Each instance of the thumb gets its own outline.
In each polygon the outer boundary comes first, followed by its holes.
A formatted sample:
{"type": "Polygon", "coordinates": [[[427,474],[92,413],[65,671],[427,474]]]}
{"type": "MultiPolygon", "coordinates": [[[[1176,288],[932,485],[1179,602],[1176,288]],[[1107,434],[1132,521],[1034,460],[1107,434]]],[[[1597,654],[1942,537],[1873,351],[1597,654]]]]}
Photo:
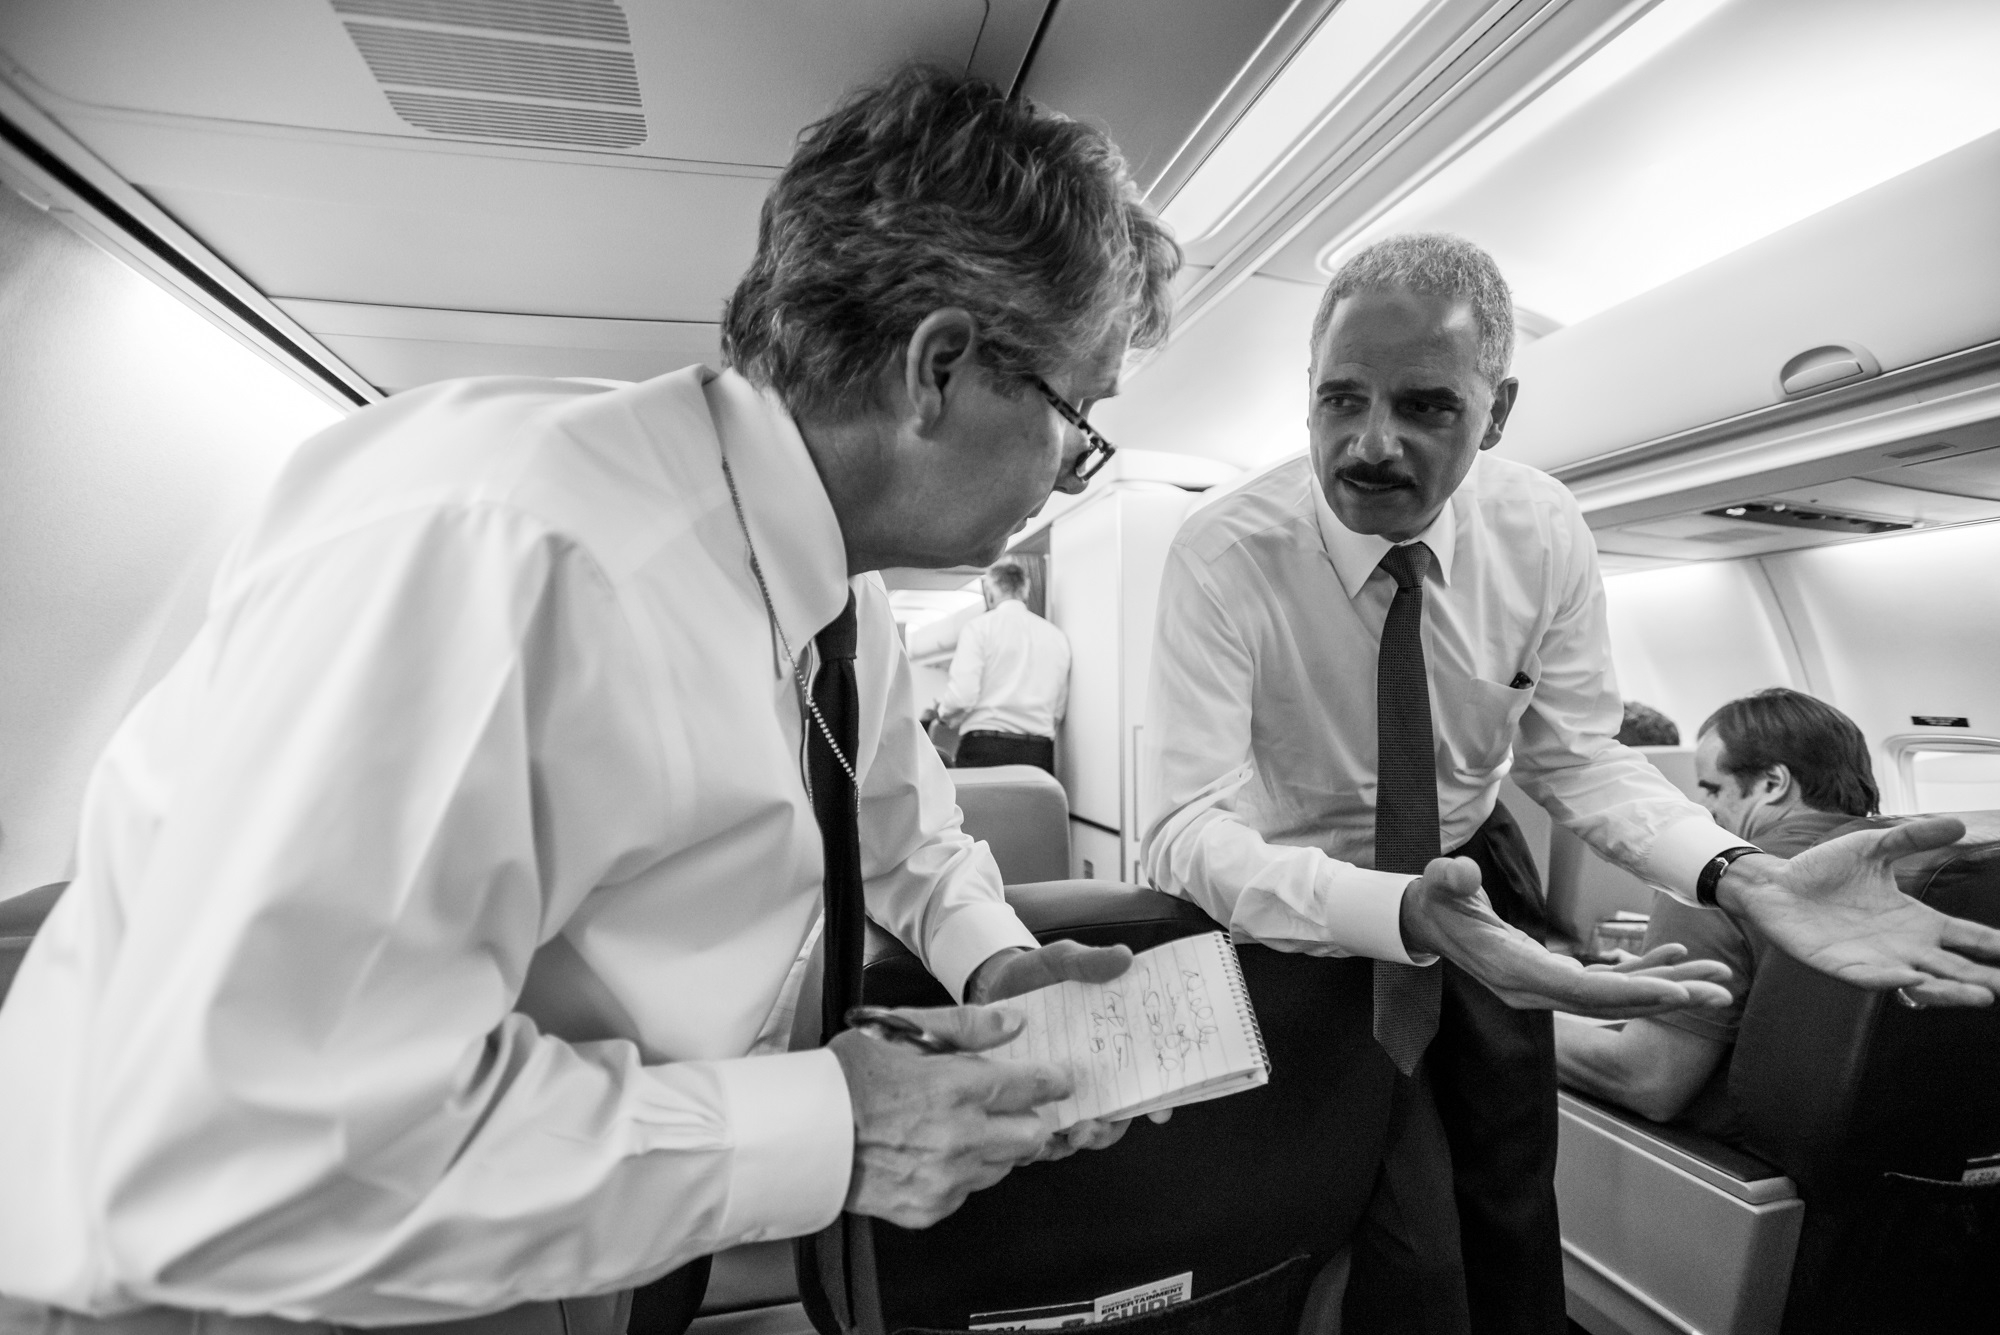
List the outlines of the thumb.
{"type": "Polygon", "coordinates": [[[1133,956],[1131,949],[1121,944],[1104,947],[1089,947],[1073,941],[1061,940],[1044,947],[1041,952],[1050,976],[1056,980],[1073,980],[1085,982],[1108,982],[1122,975],[1130,966],[1133,956]]]}
{"type": "Polygon", "coordinates": [[[1024,1017],[1006,1008],[989,1006],[960,1006],[909,1010],[901,1012],[920,1024],[928,1034],[964,1052],[978,1052],[1002,1046],[1019,1034],[1025,1024],[1024,1017]]]}
{"type": "Polygon", "coordinates": [[[1876,856],[1886,861],[1892,861],[1917,853],[1949,846],[1964,837],[1966,830],[1962,821],[1952,817],[1928,817],[1896,826],[1882,833],[1873,850],[1876,856]]]}
{"type": "Polygon", "coordinates": [[[1477,864],[1470,859],[1462,857],[1440,857],[1431,860],[1426,867],[1423,878],[1435,888],[1447,891],[1455,898],[1469,898],[1481,889],[1481,875],[1477,864]]]}

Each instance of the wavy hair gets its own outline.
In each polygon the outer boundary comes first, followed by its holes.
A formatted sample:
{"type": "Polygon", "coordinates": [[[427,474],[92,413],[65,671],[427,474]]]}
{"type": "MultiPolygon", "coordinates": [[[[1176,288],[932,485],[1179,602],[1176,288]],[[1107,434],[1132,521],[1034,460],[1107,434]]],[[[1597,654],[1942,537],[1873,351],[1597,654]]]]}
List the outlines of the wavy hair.
{"type": "Polygon", "coordinates": [[[959,306],[979,323],[982,363],[1015,388],[1084,354],[1123,323],[1137,346],[1157,344],[1166,334],[1180,249],[1139,197],[1118,151],[1102,133],[1021,100],[1010,100],[991,82],[914,65],[854,95],[802,133],[796,152],[764,201],[755,257],[724,309],[722,336],[725,360],[753,381],[773,388],[796,417],[846,421],[872,407],[878,375],[933,310],[959,306]]]}

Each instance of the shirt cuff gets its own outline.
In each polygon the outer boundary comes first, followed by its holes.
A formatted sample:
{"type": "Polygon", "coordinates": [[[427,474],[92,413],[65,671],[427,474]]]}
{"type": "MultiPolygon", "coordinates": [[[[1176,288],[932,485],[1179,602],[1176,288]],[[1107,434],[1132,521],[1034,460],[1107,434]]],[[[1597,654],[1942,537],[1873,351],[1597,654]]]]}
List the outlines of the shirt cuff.
{"type": "Polygon", "coordinates": [[[1696,883],[1702,868],[1718,854],[1726,849],[1746,846],[1751,842],[1732,834],[1705,817],[1692,817],[1669,826],[1656,837],[1645,861],[1645,871],[1648,877],[1673,897],[1689,904],[1696,904],[1696,883]]]}
{"type": "Polygon", "coordinates": [[[1433,964],[1438,956],[1427,954],[1413,956],[1406,951],[1400,927],[1400,908],[1407,886],[1417,878],[1414,874],[1386,872],[1336,864],[1330,860],[1323,865],[1316,891],[1320,906],[1319,921],[1326,925],[1326,941],[1349,954],[1420,966],[1433,964]]]}
{"type": "Polygon", "coordinates": [[[833,1052],[823,1049],[718,1062],[713,1065],[724,1097],[732,1143],[729,1190],[721,1228],[723,1236],[749,1242],[798,1236],[822,1230],[838,1216],[847,1196],[854,1149],[853,1115],[845,1077],[833,1052]]]}
{"type": "Polygon", "coordinates": [[[954,997],[963,998],[967,981],[980,964],[1000,950],[1018,946],[1033,949],[1039,944],[1007,904],[998,900],[961,905],[945,918],[925,946],[925,962],[930,972],[954,997]]]}

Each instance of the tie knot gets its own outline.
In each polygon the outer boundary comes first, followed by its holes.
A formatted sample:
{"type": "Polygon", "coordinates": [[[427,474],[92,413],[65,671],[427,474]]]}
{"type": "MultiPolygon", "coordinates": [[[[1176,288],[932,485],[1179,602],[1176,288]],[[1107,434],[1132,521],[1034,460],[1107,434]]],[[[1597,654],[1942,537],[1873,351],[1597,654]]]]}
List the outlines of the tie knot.
{"type": "Polygon", "coordinates": [[[850,590],[847,601],[839,615],[816,635],[815,642],[822,661],[854,660],[857,650],[857,623],[855,598],[850,590]]]}
{"type": "Polygon", "coordinates": [[[1379,567],[1391,575],[1399,589],[1421,587],[1432,558],[1431,550],[1421,541],[1391,548],[1381,559],[1379,567]]]}

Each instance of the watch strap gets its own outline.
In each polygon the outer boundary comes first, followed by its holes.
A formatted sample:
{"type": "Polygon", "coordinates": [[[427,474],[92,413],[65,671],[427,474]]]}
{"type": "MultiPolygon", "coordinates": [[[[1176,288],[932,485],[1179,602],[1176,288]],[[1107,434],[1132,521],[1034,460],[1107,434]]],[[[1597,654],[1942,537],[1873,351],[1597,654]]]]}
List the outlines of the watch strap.
{"type": "Polygon", "coordinates": [[[1746,855],[1761,853],[1762,849],[1747,845],[1739,845],[1722,850],[1704,864],[1698,876],[1695,887],[1696,898],[1699,904],[1708,907],[1718,907],[1717,893],[1722,876],[1733,862],[1746,855]]]}

